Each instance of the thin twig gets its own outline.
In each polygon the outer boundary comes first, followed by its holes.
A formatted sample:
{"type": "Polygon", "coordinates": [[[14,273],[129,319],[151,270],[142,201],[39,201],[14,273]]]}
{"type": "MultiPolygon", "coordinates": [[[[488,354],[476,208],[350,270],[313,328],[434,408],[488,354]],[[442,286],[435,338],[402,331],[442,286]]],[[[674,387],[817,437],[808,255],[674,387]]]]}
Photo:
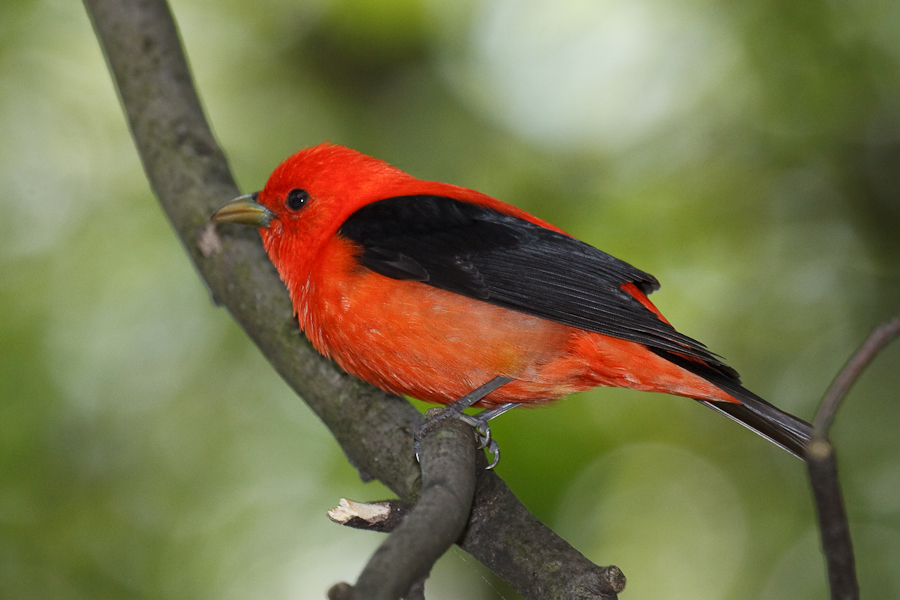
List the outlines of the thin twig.
{"type": "Polygon", "coordinates": [[[858,600],[859,592],[852,541],[838,474],[835,450],[827,436],[838,409],[849,390],[867,366],[888,343],[900,333],[900,316],[876,328],[854,354],[836,378],[823,398],[814,420],[814,436],[807,449],[806,460],[819,524],[823,553],[825,557],[831,596],[832,600],[858,600]]]}
{"type": "Polygon", "coordinates": [[[900,315],[888,322],[877,327],[846,364],[830,386],[823,398],[814,420],[814,436],[822,438],[827,437],[835,415],[840,405],[852,386],[867,366],[890,341],[900,333],[900,315]]]}
{"type": "Polygon", "coordinates": [[[338,507],[327,512],[331,520],[339,524],[351,528],[384,533],[390,533],[400,525],[412,509],[413,505],[398,499],[364,503],[353,502],[342,498],[338,507]]]}

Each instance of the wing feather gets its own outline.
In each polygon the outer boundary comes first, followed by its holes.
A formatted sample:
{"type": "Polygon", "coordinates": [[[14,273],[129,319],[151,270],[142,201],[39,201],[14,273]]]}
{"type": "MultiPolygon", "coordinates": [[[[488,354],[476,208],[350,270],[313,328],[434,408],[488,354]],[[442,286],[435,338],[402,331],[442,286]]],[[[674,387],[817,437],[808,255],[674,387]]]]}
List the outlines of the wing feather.
{"type": "Polygon", "coordinates": [[[412,280],[521,312],[590,331],[647,345],[655,349],[698,360],[737,382],[737,374],[701,343],[678,332],[621,287],[631,282],[647,293],[660,287],[655,278],[631,265],[574,238],[486,206],[442,196],[420,195],[387,198],[367,205],[349,217],[338,233],[361,247],[360,264],[389,278],[412,280]]]}

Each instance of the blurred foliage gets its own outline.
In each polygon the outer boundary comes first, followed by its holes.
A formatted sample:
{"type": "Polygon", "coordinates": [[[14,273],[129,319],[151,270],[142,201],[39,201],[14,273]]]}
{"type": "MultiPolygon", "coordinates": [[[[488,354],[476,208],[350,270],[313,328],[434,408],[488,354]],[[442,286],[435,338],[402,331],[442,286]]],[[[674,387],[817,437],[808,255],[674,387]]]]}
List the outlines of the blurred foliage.
{"type": "MultiPolygon", "coordinates": [[[[276,163],[297,149],[329,139],[380,157],[420,177],[466,185],[512,202],[657,276],[664,286],[653,298],[678,327],[727,357],[754,391],[807,418],[837,369],[873,326],[900,307],[900,4],[702,0],[513,1],[333,0],[200,3],[178,0],[173,5],[210,119],[244,189],[259,189],[276,163]]],[[[149,192],[88,20],[78,2],[19,0],[0,2],[0,270],[0,598],[316,598],[337,580],[353,579],[380,536],[340,529],[323,516],[343,496],[365,500],[389,495],[380,485],[362,484],[319,422],[293,397],[225,313],[213,307],[149,192]]],[[[598,563],[621,565],[630,580],[623,598],[822,598],[826,582],[801,462],[684,398],[599,389],[544,409],[514,411],[498,420],[494,431],[504,450],[499,472],[532,510],[598,563]]],[[[900,596],[900,445],[897,440],[900,347],[882,354],[851,395],[834,428],[865,597],[900,596]]],[[[429,598],[510,598],[516,595],[456,549],[443,559],[429,584],[429,598]]]]}

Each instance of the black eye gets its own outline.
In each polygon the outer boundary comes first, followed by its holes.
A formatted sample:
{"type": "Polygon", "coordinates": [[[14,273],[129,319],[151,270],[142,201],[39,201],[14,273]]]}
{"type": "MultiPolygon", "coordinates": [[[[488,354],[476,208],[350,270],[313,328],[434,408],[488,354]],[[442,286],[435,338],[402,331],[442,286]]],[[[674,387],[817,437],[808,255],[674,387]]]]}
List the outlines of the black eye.
{"type": "Polygon", "coordinates": [[[306,202],[310,199],[310,195],[305,189],[295,188],[290,191],[287,195],[286,202],[286,207],[293,211],[296,211],[303,207],[306,202]]]}

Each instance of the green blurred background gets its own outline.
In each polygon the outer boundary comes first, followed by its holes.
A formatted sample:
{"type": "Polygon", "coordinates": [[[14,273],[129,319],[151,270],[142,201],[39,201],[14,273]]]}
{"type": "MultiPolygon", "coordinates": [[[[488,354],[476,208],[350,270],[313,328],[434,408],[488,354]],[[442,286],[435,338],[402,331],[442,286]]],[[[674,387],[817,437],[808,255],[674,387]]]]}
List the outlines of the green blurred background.
{"type": "MultiPolygon", "coordinates": [[[[509,201],[658,276],[664,287],[653,299],[679,329],[705,342],[742,372],[747,387],[807,419],[838,368],[873,326],[900,310],[900,3],[888,0],[870,2],[681,0],[406,0],[222,1],[176,0],[173,5],[209,118],[244,191],[259,189],[278,161],[300,148],[329,139],[382,158],[418,176],[465,185],[509,201]]],[[[226,314],[213,306],[149,190],[88,19],[78,1],[5,0],[0,9],[0,599],[319,599],[334,582],[354,579],[381,536],[342,529],[324,517],[342,496],[365,501],[391,495],[377,484],[361,484],[324,427],[285,386],[226,314]]],[[[799,461],[699,405],[684,399],[619,390],[594,390],[545,409],[512,411],[494,426],[504,453],[498,471],[529,508],[598,564],[619,564],[630,580],[622,599],[809,599],[826,597],[825,578],[803,466],[799,461]]],[[[885,351],[852,393],[834,428],[865,597],[900,597],[900,346],[885,351]]],[[[429,585],[429,599],[513,599],[517,595],[457,549],[441,560],[429,585]]]]}

